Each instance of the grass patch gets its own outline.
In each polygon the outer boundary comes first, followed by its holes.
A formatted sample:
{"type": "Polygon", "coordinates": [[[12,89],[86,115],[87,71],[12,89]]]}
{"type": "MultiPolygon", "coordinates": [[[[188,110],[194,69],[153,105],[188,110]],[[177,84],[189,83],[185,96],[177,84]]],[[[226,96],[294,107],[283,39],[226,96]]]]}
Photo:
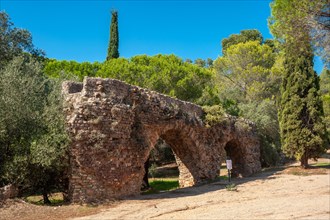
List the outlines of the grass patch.
{"type": "Polygon", "coordinates": [[[321,162],[321,163],[312,164],[311,166],[313,167],[326,168],[330,168],[330,163],[325,162],[321,162]]]}
{"type": "Polygon", "coordinates": [[[293,170],[290,172],[288,173],[292,175],[302,176],[306,176],[310,175],[306,172],[302,170],[293,170]]]}
{"type": "Polygon", "coordinates": [[[155,189],[159,191],[167,191],[171,190],[176,189],[179,187],[179,183],[178,180],[170,179],[163,179],[157,180],[159,179],[155,179],[150,182],[150,186],[154,189],[155,189]]]}
{"type": "MultiPolygon", "coordinates": [[[[46,205],[54,206],[63,205],[64,201],[62,193],[54,193],[49,195],[49,199],[51,203],[46,205]]],[[[43,201],[43,196],[41,195],[33,195],[25,198],[25,201],[29,203],[31,203],[37,205],[45,205],[43,201]]]]}
{"type": "Polygon", "coordinates": [[[308,169],[304,169],[300,167],[290,167],[284,170],[283,173],[288,174],[301,176],[318,175],[322,175],[327,174],[329,173],[329,169],[330,167],[328,163],[318,163],[320,164],[315,164],[311,165],[308,169]]]}
{"type": "Polygon", "coordinates": [[[226,185],[226,190],[229,191],[237,191],[237,187],[236,184],[233,183],[231,184],[226,185]]]}
{"type": "Polygon", "coordinates": [[[223,180],[228,181],[228,179],[229,179],[227,175],[222,175],[224,176],[219,176],[216,178],[216,182],[217,181],[223,180]]]}
{"type": "Polygon", "coordinates": [[[164,191],[168,191],[173,190],[179,188],[179,184],[178,179],[175,178],[161,179],[154,178],[149,180],[149,185],[152,188],[142,193],[143,194],[151,194],[158,193],[164,191]]]}

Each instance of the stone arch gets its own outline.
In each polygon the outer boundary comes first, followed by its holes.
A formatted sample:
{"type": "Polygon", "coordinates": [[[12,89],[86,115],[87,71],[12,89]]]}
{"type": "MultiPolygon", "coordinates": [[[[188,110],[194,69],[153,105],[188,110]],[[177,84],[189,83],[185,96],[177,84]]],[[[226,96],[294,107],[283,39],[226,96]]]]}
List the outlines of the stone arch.
{"type": "Polygon", "coordinates": [[[144,175],[144,164],[156,142],[160,138],[164,139],[171,147],[175,154],[180,173],[179,180],[181,187],[192,186],[216,178],[219,173],[220,165],[227,143],[227,149],[235,149],[237,160],[244,166],[236,169],[243,174],[248,175],[260,170],[260,153],[258,137],[255,133],[253,125],[232,117],[226,116],[225,123],[215,125],[211,127],[205,125],[202,119],[205,113],[201,107],[192,103],[186,102],[115,80],[111,79],[91,78],[86,77],[82,84],[70,82],[63,83],[63,92],[66,104],[65,109],[68,130],[72,141],[70,145],[69,197],[72,202],[97,202],[115,198],[122,198],[126,196],[139,194],[144,175]],[[244,126],[240,126],[243,122],[244,126]]]}
{"type": "Polygon", "coordinates": [[[194,150],[189,150],[189,146],[194,146],[194,141],[189,137],[187,138],[182,130],[171,129],[165,132],[159,136],[168,143],[174,153],[176,161],[179,171],[179,187],[186,187],[194,185],[197,182],[196,177],[197,176],[195,168],[193,164],[194,158],[193,154],[195,154],[194,150]]]}
{"type": "Polygon", "coordinates": [[[224,148],[226,152],[226,156],[232,160],[232,175],[237,177],[238,176],[242,175],[243,172],[244,174],[244,165],[245,167],[244,160],[244,156],[246,153],[244,149],[244,148],[241,147],[241,143],[238,141],[234,139],[227,142],[224,148]]]}
{"type": "MultiPolygon", "coordinates": [[[[179,183],[180,187],[189,187],[201,183],[205,180],[216,176],[218,167],[214,167],[207,169],[208,165],[203,162],[209,160],[207,152],[201,153],[202,147],[204,145],[198,136],[198,130],[195,123],[187,124],[181,121],[170,120],[165,123],[158,121],[158,124],[145,122],[144,133],[149,144],[149,154],[159,138],[163,139],[170,147],[174,154],[179,171],[179,183]]],[[[209,164],[215,163],[215,161],[210,161],[209,164]]],[[[144,160],[148,160],[146,156],[144,160]]]]}

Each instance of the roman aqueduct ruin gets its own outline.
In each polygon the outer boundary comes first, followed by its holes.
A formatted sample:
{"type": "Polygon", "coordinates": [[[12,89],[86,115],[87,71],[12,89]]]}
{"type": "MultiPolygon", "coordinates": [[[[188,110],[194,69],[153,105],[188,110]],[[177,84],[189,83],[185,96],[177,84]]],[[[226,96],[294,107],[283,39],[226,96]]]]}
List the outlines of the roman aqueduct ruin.
{"type": "Polygon", "coordinates": [[[247,176],[260,170],[260,146],[253,124],[245,120],[227,116],[222,122],[210,127],[205,125],[202,119],[205,113],[200,106],[151,91],[116,80],[112,79],[90,78],[86,77],[83,83],[67,82],[63,83],[63,93],[65,97],[65,110],[67,117],[67,123],[72,141],[70,147],[70,168],[69,197],[72,202],[98,202],[140,193],[140,189],[144,175],[144,164],[158,139],[162,139],[170,145],[175,155],[179,171],[179,182],[181,188],[196,185],[215,178],[219,175],[220,166],[225,155],[230,156],[233,162],[233,172],[238,175],[247,176]]]}

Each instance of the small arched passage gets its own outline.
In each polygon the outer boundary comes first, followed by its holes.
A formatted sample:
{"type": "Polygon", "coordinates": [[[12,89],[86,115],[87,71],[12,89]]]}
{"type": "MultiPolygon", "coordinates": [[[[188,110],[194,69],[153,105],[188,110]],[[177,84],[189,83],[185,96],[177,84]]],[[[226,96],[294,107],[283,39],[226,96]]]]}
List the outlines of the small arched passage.
{"type": "Polygon", "coordinates": [[[175,129],[173,129],[164,133],[160,136],[171,148],[174,153],[176,161],[179,171],[179,183],[180,187],[186,187],[194,185],[196,182],[197,171],[193,164],[194,158],[193,154],[198,152],[196,152],[191,149],[195,144],[193,140],[183,134],[183,132],[175,129]]]}
{"type": "MultiPolygon", "coordinates": [[[[191,136],[187,135],[188,130],[181,128],[174,127],[176,128],[164,129],[150,132],[149,141],[151,145],[149,153],[156,143],[158,139],[162,139],[169,145],[173,152],[175,157],[176,162],[178,166],[179,174],[179,183],[180,187],[187,187],[195,185],[203,180],[203,167],[200,163],[204,160],[200,158],[201,155],[196,146],[196,141],[191,136]]],[[[144,159],[147,161],[148,157],[144,159]]]]}
{"type": "Polygon", "coordinates": [[[232,160],[232,176],[233,176],[237,177],[242,175],[244,172],[244,165],[245,167],[244,159],[244,155],[245,153],[243,147],[237,140],[231,140],[225,145],[226,157],[232,160]]]}
{"type": "Polygon", "coordinates": [[[163,139],[159,138],[154,146],[151,150],[149,154],[149,156],[144,165],[145,175],[144,173],[143,182],[141,188],[142,192],[143,191],[150,189],[150,185],[149,180],[150,177],[169,177],[173,178],[178,177],[179,173],[178,166],[172,149],[163,139]],[[157,170],[154,169],[157,167],[157,170]]]}

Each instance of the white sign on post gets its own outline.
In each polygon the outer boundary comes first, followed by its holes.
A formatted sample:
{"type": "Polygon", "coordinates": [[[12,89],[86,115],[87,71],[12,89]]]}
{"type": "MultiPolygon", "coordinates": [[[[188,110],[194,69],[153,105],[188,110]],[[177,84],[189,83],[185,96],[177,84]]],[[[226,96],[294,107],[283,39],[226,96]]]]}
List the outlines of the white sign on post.
{"type": "Polygon", "coordinates": [[[226,160],[226,165],[228,170],[231,170],[232,168],[232,160],[228,159],[230,160],[226,160]]]}

